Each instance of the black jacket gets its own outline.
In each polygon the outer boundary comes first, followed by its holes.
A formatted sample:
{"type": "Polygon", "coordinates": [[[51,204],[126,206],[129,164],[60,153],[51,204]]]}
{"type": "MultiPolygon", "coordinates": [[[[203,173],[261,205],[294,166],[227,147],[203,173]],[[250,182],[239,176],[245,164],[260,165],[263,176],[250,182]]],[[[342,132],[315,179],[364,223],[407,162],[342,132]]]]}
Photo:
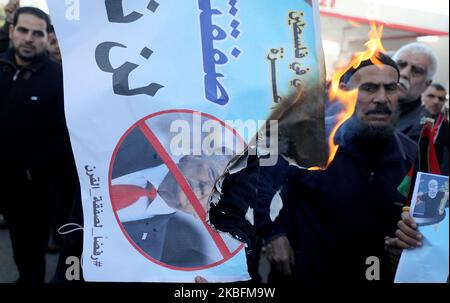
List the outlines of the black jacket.
{"type": "Polygon", "coordinates": [[[241,162],[245,162],[245,168],[233,174],[227,174],[222,184],[220,199],[219,204],[211,203],[209,213],[210,223],[218,230],[229,233],[241,241],[246,243],[247,247],[252,250],[254,245],[253,241],[256,235],[260,236],[267,242],[283,234],[284,230],[277,215],[275,220],[270,216],[271,210],[271,205],[275,195],[281,190],[291,174],[296,170],[296,166],[290,166],[287,160],[281,156],[278,156],[278,160],[276,164],[272,166],[264,166],[260,165],[260,158],[255,155],[243,156],[241,162]],[[250,207],[254,211],[254,223],[244,219],[250,207]]]}
{"type": "Polygon", "coordinates": [[[10,24],[7,22],[5,22],[3,26],[0,29],[0,53],[7,51],[7,50],[9,47],[10,40],[9,39],[9,28],[10,24]]]}
{"type": "Polygon", "coordinates": [[[423,123],[421,123],[421,119],[427,115],[427,112],[425,108],[422,103],[420,98],[412,102],[404,103],[399,103],[397,111],[398,111],[398,120],[395,126],[396,129],[406,135],[412,140],[417,143],[420,136],[421,130],[423,126],[423,123]]]}
{"type": "Polygon", "coordinates": [[[51,165],[55,165],[61,161],[65,162],[72,157],[68,133],[65,122],[63,98],[63,81],[61,65],[51,60],[47,54],[39,57],[27,67],[20,67],[16,65],[12,49],[0,55],[0,140],[2,144],[0,150],[0,164],[4,168],[18,172],[27,171],[33,175],[44,174],[51,169],[51,165]]]}
{"type": "Polygon", "coordinates": [[[417,151],[416,145],[401,133],[397,133],[384,144],[369,146],[365,143],[353,139],[342,141],[334,160],[328,169],[323,171],[308,171],[300,170],[291,178],[282,194],[285,227],[295,252],[294,277],[302,283],[336,282],[341,283],[366,281],[366,271],[369,267],[366,263],[367,258],[373,256],[380,258],[381,282],[392,282],[387,257],[384,251],[384,236],[394,236],[396,225],[401,215],[404,197],[396,190],[414,162],[417,151]]]}

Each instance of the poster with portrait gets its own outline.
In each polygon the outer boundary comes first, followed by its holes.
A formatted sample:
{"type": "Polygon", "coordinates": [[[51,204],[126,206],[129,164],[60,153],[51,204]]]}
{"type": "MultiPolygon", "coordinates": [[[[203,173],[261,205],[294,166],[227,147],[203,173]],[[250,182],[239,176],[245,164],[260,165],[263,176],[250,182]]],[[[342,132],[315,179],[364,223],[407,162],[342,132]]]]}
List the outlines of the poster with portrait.
{"type": "Polygon", "coordinates": [[[449,180],[448,176],[423,173],[418,172],[410,208],[411,215],[417,224],[419,232],[423,235],[422,247],[403,251],[399,263],[395,279],[395,283],[448,283],[449,269],[449,180]]]}
{"type": "Polygon", "coordinates": [[[134,282],[191,282],[199,275],[212,282],[249,280],[244,245],[227,234],[217,232],[206,221],[207,201],[216,180],[223,172],[231,157],[242,152],[264,123],[273,108],[301,87],[318,87],[318,83],[324,80],[322,52],[318,21],[318,2],[309,0],[275,0],[255,1],[233,0],[90,0],[70,1],[48,0],[49,9],[62,52],[66,117],[80,181],[84,216],[83,274],[87,281],[134,282]]]}

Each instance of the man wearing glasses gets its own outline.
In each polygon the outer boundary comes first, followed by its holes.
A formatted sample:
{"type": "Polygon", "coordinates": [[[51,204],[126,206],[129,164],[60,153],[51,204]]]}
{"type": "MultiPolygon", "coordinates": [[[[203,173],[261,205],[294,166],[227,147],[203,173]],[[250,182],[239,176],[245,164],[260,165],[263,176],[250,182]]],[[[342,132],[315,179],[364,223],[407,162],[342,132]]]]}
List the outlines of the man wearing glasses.
{"type": "Polygon", "coordinates": [[[414,42],[406,45],[402,47],[394,54],[393,58],[396,62],[400,71],[398,110],[398,120],[395,128],[410,137],[413,141],[417,142],[419,138],[422,127],[420,121],[425,112],[424,108],[421,101],[421,95],[432,82],[432,78],[436,72],[437,66],[437,60],[435,55],[431,49],[422,44],[414,42]]]}

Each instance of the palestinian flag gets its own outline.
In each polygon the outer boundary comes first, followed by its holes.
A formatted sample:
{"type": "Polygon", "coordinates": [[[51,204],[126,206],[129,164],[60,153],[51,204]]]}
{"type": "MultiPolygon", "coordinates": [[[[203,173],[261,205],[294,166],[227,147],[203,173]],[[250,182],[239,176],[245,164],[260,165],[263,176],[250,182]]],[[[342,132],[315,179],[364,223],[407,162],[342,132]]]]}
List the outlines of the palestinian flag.
{"type": "Polygon", "coordinates": [[[448,116],[441,114],[434,125],[431,123],[426,123],[423,128],[419,142],[419,151],[418,160],[414,166],[410,170],[407,175],[397,189],[406,199],[405,205],[409,205],[414,187],[414,182],[417,172],[422,172],[440,175],[448,175],[449,153],[448,147],[449,139],[449,133],[448,116]]]}
{"type": "Polygon", "coordinates": [[[401,183],[398,187],[397,189],[404,197],[408,198],[408,196],[410,189],[411,184],[411,180],[413,180],[413,175],[415,172],[415,166],[413,165],[408,172],[408,173],[401,183]]]}

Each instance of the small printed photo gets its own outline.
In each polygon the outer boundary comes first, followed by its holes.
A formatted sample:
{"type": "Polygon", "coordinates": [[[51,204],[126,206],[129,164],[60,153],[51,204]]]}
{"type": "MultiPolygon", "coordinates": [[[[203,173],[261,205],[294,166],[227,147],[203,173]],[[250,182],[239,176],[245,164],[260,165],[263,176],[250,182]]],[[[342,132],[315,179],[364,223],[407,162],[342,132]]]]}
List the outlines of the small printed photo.
{"type": "Polygon", "coordinates": [[[448,211],[449,203],[448,176],[422,173],[418,172],[412,200],[411,203],[411,212],[413,217],[418,225],[421,226],[436,224],[442,221],[445,217],[448,211]]]}

